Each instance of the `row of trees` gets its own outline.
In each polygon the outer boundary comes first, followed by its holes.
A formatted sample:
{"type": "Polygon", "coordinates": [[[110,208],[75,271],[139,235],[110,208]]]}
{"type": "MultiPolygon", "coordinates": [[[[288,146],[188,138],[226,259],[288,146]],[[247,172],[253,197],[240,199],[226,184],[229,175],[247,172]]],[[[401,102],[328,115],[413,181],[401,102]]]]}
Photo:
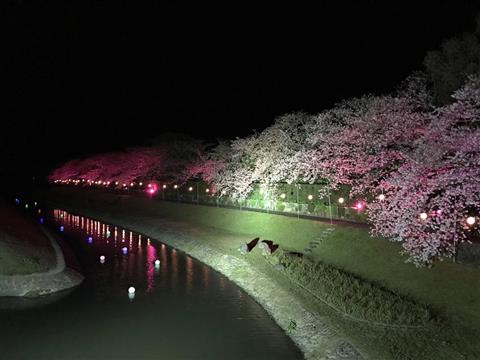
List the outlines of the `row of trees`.
{"type": "Polygon", "coordinates": [[[201,178],[219,195],[245,199],[257,185],[265,198],[274,198],[279,183],[322,183],[324,191],[348,186],[352,199],[364,201],[373,233],[401,243],[410,260],[420,266],[453,254],[459,244],[473,239],[477,231],[472,221],[477,219],[480,209],[480,78],[474,75],[458,90],[454,92],[450,104],[435,106],[422,74],[415,74],[409,78],[397,92],[383,96],[365,96],[345,101],[330,109],[315,115],[297,113],[280,116],[271,127],[246,137],[208,147],[201,142],[190,138],[167,138],[150,147],[136,148],[119,153],[102,154],[85,159],[70,161],[54,171],[50,180],[81,179],[95,181],[116,181],[120,184],[152,179],[180,184],[188,179],[201,178]]]}
{"type": "Polygon", "coordinates": [[[480,210],[480,77],[470,77],[465,85],[453,94],[451,103],[441,106],[434,106],[422,75],[417,74],[410,77],[396,94],[381,96],[366,96],[345,101],[333,108],[316,115],[300,113],[284,115],[262,132],[218,146],[209,153],[207,159],[190,169],[190,176],[199,176],[216,187],[217,191],[235,197],[246,197],[258,183],[266,197],[273,193],[280,182],[326,183],[325,189],[335,189],[341,186],[350,186],[351,197],[365,201],[373,233],[401,243],[410,260],[418,265],[428,264],[434,260],[453,255],[459,243],[472,240],[476,233],[474,225],[480,210]]]}

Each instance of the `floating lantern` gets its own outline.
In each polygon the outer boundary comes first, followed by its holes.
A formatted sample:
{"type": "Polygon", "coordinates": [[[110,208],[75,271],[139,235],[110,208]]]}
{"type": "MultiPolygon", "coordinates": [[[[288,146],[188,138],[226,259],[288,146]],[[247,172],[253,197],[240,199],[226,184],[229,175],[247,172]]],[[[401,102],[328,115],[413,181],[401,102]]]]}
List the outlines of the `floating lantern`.
{"type": "Polygon", "coordinates": [[[205,191],[207,193],[211,192],[209,191],[211,190],[207,188],[205,191]]]}
{"type": "Polygon", "coordinates": [[[28,209],[29,207],[29,205],[27,204],[25,204],[25,208],[28,209]]]}
{"type": "Polygon", "coordinates": [[[130,186],[133,187],[134,185],[133,181],[131,184],[130,182],[130,186]]]}
{"type": "Polygon", "coordinates": [[[88,236],[87,241],[89,244],[93,243],[93,237],[92,236],[88,236]]]}
{"type": "Polygon", "coordinates": [[[428,218],[428,214],[426,212],[422,212],[421,214],[420,212],[420,216],[419,214],[421,220],[426,220],[428,218]]]}
{"type": "Polygon", "coordinates": [[[313,195],[309,194],[307,198],[309,199],[307,200],[313,200],[313,195]]]}
{"type": "Polygon", "coordinates": [[[128,248],[126,247],[122,247],[122,252],[125,256],[128,252],[128,248]]]}
{"type": "Polygon", "coordinates": [[[62,226],[64,225],[60,226],[60,232],[64,232],[64,226],[62,226]]]}
{"type": "Polygon", "coordinates": [[[189,192],[193,191],[193,187],[190,186],[188,189],[189,192]]]}
{"type": "Polygon", "coordinates": [[[164,188],[162,189],[166,189],[167,187],[168,186],[164,184],[162,187],[164,188]]]}
{"type": "Polygon", "coordinates": [[[37,212],[39,214],[41,214],[41,209],[38,209],[37,212]]]}
{"type": "Polygon", "coordinates": [[[155,261],[155,265],[156,267],[160,266],[160,262],[161,263],[159,259],[156,259],[155,261]]]}
{"type": "Polygon", "coordinates": [[[38,204],[35,200],[34,205],[35,208],[38,204]]]}
{"type": "Polygon", "coordinates": [[[340,204],[343,204],[345,201],[346,200],[342,197],[341,196],[338,200],[339,205],[340,204]]]}
{"type": "Polygon", "coordinates": [[[102,255],[100,257],[100,263],[104,264],[102,263],[104,263],[106,258],[104,257],[106,256],[102,255]]]}
{"type": "Polygon", "coordinates": [[[178,187],[179,186],[175,184],[173,187],[175,188],[173,189],[177,189],[178,187]]]}
{"type": "Polygon", "coordinates": [[[476,222],[476,218],[472,216],[468,216],[470,217],[467,217],[466,221],[469,226],[471,226],[475,224],[476,222]]]}
{"type": "Polygon", "coordinates": [[[135,287],[131,286],[128,288],[128,293],[131,294],[135,294],[136,290],[135,287]]]}
{"type": "Polygon", "coordinates": [[[44,218],[42,218],[44,217],[40,218],[39,222],[40,220],[40,224],[43,224],[44,222],[44,218]]]}
{"type": "Polygon", "coordinates": [[[140,181],[139,186],[143,186],[143,183],[141,182],[140,181]]]}

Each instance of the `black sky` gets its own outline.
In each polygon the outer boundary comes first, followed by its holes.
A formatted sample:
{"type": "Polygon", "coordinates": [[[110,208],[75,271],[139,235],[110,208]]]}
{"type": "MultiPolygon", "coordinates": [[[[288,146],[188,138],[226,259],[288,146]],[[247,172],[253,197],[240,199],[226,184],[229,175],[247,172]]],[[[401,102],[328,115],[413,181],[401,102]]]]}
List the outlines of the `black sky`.
{"type": "Polygon", "coordinates": [[[208,139],[243,136],[255,129],[261,130],[270,124],[276,116],[293,111],[318,112],[342,99],[367,93],[382,93],[390,91],[411,72],[422,68],[421,63],[427,51],[438,47],[442,39],[473,30],[475,15],[480,9],[480,1],[421,2],[357,1],[318,1],[316,7],[302,7],[295,1],[256,2],[249,5],[244,1],[219,3],[171,1],[7,1],[1,14],[4,42],[1,60],[1,85],[5,92],[1,98],[2,154],[14,170],[30,174],[45,171],[48,167],[66,159],[99,151],[114,150],[142,143],[150,137],[165,131],[183,132],[208,139]]]}

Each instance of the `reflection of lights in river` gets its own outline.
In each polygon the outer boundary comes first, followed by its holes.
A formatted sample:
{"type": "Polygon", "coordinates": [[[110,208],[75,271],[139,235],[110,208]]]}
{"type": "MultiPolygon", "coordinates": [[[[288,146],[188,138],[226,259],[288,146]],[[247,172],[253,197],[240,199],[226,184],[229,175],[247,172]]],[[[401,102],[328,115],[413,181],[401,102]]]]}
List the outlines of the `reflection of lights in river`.
{"type": "Polygon", "coordinates": [[[100,263],[102,263],[102,265],[105,261],[105,257],[106,256],[102,255],[100,257],[100,263]]]}

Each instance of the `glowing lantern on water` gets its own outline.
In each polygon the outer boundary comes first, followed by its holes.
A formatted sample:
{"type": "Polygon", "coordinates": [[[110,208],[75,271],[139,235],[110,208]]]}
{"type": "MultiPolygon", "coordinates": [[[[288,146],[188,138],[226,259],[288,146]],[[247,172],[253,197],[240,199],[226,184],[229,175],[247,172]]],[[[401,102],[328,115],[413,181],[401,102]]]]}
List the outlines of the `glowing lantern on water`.
{"type": "Polygon", "coordinates": [[[286,194],[284,193],[283,192],[280,196],[281,199],[285,199],[286,198],[286,194]]]}
{"type": "Polygon", "coordinates": [[[421,220],[426,220],[428,218],[428,214],[425,212],[423,212],[419,215],[421,220]]]}
{"type": "Polygon", "coordinates": [[[190,186],[188,189],[189,192],[193,191],[193,187],[190,186]]]}
{"type": "Polygon", "coordinates": [[[475,224],[476,222],[476,218],[472,216],[468,216],[470,217],[467,217],[466,221],[469,226],[471,226],[475,224]]]}
{"type": "Polygon", "coordinates": [[[384,194],[380,194],[378,197],[379,200],[381,201],[385,200],[385,195],[384,194]]]}
{"type": "Polygon", "coordinates": [[[125,256],[128,252],[128,248],[126,247],[122,247],[122,252],[125,256]]]}
{"type": "Polygon", "coordinates": [[[338,200],[339,204],[343,204],[345,201],[346,200],[342,197],[341,196],[338,200]]]}
{"type": "Polygon", "coordinates": [[[100,263],[102,263],[102,265],[105,261],[105,257],[106,256],[102,255],[100,257],[100,263]]]}
{"type": "Polygon", "coordinates": [[[313,195],[309,194],[307,198],[309,199],[307,200],[313,200],[313,195]]]}
{"type": "Polygon", "coordinates": [[[136,291],[135,287],[132,286],[128,288],[128,293],[130,294],[134,294],[136,291]]]}

